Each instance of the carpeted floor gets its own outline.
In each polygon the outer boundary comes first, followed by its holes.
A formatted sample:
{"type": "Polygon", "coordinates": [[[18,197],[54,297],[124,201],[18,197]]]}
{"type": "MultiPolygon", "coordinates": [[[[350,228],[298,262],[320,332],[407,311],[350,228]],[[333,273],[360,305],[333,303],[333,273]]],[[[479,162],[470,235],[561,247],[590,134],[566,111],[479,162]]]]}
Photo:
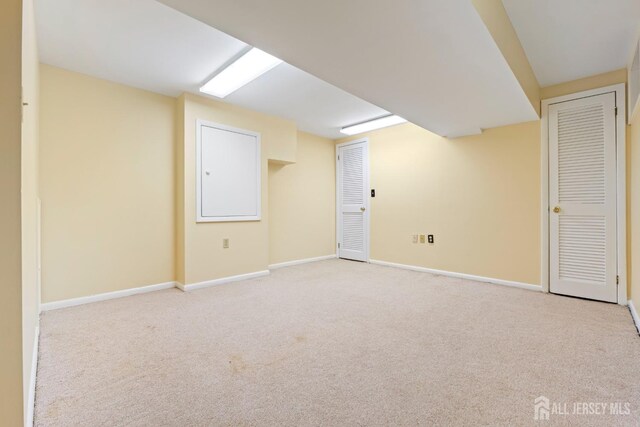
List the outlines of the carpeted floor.
{"type": "Polygon", "coordinates": [[[173,289],[43,313],[36,399],[36,426],[79,426],[352,425],[534,425],[534,399],[542,394],[571,413],[575,403],[599,402],[629,405],[630,415],[553,415],[545,424],[628,425],[640,424],[640,340],[626,307],[340,260],[331,260],[277,270],[267,277],[185,293],[173,289]]]}

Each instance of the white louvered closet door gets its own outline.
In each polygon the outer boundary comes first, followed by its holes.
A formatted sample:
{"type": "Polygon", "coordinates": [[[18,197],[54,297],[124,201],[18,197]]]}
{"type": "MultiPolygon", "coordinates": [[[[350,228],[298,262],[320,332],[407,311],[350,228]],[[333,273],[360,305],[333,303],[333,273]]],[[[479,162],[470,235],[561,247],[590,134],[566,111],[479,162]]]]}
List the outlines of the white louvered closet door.
{"type": "Polygon", "coordinates": [[[617,302],[616,239],[616,142],[615,93],[598,95],[549,105],[549,132],[550,272],[550,292],[612,302],[617,302]]]}
{"type": "Polygon", "coordinates": [[[365,141],[342,145],[337,147],[337,167],[338,235],[338,257],[360,261],[368,261],[369,227],[368,194],[369,190],[368,153],[368,145],[365,141]]]}

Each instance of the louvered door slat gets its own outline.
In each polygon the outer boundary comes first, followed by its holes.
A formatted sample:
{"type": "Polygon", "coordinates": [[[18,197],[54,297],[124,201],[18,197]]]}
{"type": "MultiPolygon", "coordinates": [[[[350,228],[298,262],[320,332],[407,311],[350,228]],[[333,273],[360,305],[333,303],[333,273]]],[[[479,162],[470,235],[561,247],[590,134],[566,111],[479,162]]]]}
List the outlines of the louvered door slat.
{"type": "Polygon", "coordinates": [[[352,213],[348,212],[344,213],[343,222],[343,231],[342,248],[346,250],[363,251],[364,239],[363,227],[364,223],[362,214],[358,213],[352,213]]]}
{"type": "Polygon", "coordinates": [[[362,204],[363,202],[363,147],[355,147],[357,148],[345,149],[342,156],[342,181],[343,185],[342,189],[343,203],[346,204],[362,204]]]}

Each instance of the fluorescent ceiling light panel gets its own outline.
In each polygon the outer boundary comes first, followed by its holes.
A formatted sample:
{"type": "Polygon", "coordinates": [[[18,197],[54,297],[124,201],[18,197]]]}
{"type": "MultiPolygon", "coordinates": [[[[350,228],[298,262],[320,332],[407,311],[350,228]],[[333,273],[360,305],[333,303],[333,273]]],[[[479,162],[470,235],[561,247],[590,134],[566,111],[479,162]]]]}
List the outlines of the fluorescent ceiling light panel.
{"type": "Polygon", "coordinates": [[[211,79],[203,86],[200,89],[201,92],[215,96],[219,98],[223,98],[267,72],[283,62],[283,61],[261,50],[254,47],[211,79]]]}
{"type": "Polygon", "coordinates": [[[362,133],[378,129],[403,123],[408,121],[396,115],[390,115],[382,117],[369,121],[345,127],[341,129],[341,133],[348,135],[353,135],[362,133]]]}

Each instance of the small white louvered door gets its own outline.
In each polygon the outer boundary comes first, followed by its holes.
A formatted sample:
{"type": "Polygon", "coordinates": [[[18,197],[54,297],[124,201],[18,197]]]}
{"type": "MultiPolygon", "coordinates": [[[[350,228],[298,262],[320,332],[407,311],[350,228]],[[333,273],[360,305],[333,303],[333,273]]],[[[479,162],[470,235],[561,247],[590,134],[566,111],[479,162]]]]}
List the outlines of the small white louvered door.
{"type": "Polygon", "coordinates": [[[369,181],[368,140],[360,140],[338,145],[336,149],[337,161],[337,223],[338,257],[348,259],[360,261],[368,261],[369,241],[369,205],[368,201],[369,181]]]}
{"type": "Polygon", "coordinates": [[[615,93],[603,94],[549,105],[549,194],[550,292],[610,302],[617,302],[616,215],[616,140],[615,93]]]}

